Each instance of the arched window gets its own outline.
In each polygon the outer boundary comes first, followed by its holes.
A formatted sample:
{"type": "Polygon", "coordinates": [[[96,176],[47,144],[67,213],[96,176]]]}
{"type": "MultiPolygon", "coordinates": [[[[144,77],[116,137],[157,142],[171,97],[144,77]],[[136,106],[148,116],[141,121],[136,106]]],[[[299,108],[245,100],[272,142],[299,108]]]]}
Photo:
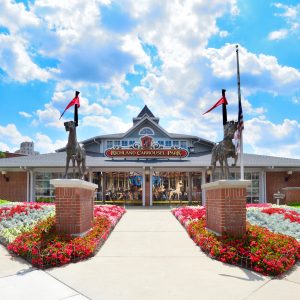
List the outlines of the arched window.
{"type": "Polygon", "coordinates": [[[149,127],[145,127],[143,128],[139,131],[139,135],[154,135],[154,131],[150,128],[149,127]]]}

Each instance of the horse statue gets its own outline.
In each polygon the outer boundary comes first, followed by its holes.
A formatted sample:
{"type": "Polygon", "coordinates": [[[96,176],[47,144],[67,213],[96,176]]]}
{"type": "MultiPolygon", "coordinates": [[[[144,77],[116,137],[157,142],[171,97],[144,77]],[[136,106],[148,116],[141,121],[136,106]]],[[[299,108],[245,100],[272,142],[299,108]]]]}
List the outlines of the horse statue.
{"type": "Polygon", "coordinates": [[[230,177],[229,168],[227,159],[230,157],[234,158],[234,162],[231,166],[235,166],[238,158],[235,147],[232,141],[234,137],[235,131],[236,133],[238,123],[233,121],[232,121],[225,123],[224,130],[224,137],[222,141],[214,146],[212,150],[211,164],[212,174],[212,178],[216,167],[217,160],[218,161],[219,161],[221,168],[221,179],[229,179],[230,177]],[[224,169],[223,165],[225,162],[225,175],[224,173],[224,169]]]}
{"type": "Polygon", "coordinates": [[[74,121],[69,121],[64,123],[65,129],[65,130],[69,132],[68,142],[66,146],[66,151],[67,155],[66,162],[66,166],[65,171],[64,178],[67,178],[67,175],[69,167],[70,160],[72,159],[73,169],[73,178],[75,178],[75,160],[77,163],[78,172],[80,180],[81,179],[83,179],[86,171],[86,153],[84,147],[77,142],[76,131],[76,125],[74,121]]]}

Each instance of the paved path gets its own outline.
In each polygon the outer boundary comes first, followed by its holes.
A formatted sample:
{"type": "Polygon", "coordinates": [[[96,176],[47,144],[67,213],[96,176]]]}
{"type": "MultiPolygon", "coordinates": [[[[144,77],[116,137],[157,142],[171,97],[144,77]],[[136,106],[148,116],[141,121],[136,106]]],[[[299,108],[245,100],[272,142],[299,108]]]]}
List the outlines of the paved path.
{"type": "Polygon", "coordinates": [[[300,294],[300,265],[282,279],[272,279],[241,268],[231,266],[212,260],[202,253],[199,249],[187,235],[184,229],[168,210],[160,209],[129,209],[123,217],[107,241],[96,256],[86,261],[48,270],[46,272],[33,269],[21,259],[11,259],[5,249],[0,248],[0,299],[69,299],[73,300],[88,299],[146,299],[250,299],[298,299],[300,294]]]}

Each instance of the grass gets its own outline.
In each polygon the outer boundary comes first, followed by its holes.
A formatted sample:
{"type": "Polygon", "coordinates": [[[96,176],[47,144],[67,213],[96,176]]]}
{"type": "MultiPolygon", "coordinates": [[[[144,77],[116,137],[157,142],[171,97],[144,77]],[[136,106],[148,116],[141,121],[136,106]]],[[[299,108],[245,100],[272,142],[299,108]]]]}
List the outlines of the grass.
{"type": "Polygon", "coordinates": [[[0,204],[4,204],[9,203],[11,202],[6,200],[0,199],[0,204]]]}

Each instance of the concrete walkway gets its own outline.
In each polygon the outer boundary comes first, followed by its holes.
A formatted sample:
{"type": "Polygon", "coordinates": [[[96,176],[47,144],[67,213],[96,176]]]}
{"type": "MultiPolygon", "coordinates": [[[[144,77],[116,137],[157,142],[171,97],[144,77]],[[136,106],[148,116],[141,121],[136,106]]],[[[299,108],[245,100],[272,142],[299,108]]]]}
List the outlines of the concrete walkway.
{"type": "Polygon", "coordinates": [[[0,248],[0,299],[70,299],[74,300],[85,299],[184,299],[266,299],[298,299],[300,294],[300,266],[295,267],[293,271],[281,279],[272,279],[244,269],[220,263],[209,258],[199,250],[188,236],[184,229],[168,210],[160,209],[129,209],[123,217],[107,241],[96,256],[86,261],[44,271],[36,270],[20,259],[12,259],[4,248],[0,248]]]}

